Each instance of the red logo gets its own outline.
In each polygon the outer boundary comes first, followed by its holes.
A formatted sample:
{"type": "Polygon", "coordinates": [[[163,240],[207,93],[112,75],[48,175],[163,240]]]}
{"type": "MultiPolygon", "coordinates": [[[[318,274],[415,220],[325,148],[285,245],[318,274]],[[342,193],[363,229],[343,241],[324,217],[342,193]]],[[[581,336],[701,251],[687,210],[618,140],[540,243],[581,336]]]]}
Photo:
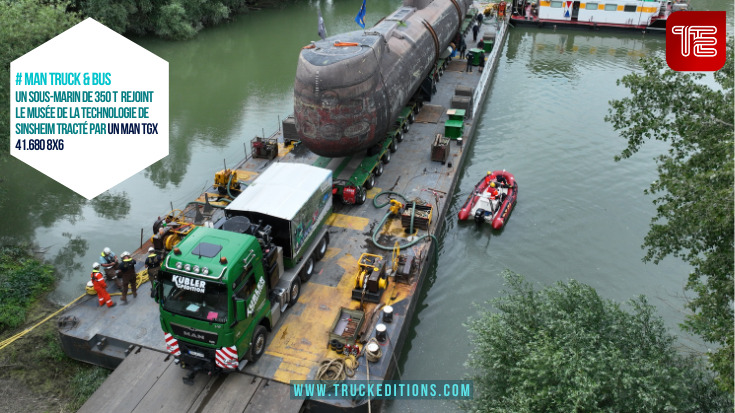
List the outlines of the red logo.
{"type": "Polygon", "coordinates": [[[666,21],[666,61],[671,69],[677,71],[686,71],[709,72],[716,71],[722,68],[726,61],[726,11],[679,11],[671,14],[666,21]]]}

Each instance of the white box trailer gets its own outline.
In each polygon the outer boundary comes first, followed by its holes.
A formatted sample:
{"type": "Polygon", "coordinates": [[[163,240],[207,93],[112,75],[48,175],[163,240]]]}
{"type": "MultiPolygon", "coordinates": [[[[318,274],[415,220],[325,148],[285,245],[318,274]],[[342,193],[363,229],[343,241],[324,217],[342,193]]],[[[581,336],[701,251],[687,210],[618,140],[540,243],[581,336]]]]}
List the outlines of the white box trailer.
{"type": "Polygon", "coordinates": [[[238,197],[225,208],[225,217],[245,216],[252,222],[271,226],[275,244],[283,248],[284,264],[287,268],[292,268],[299,262],[322,231],[326,219],[332,212],[332,171],[330,170],[305,164],[289,163],[275,163],[254,180],[238,197]]]}

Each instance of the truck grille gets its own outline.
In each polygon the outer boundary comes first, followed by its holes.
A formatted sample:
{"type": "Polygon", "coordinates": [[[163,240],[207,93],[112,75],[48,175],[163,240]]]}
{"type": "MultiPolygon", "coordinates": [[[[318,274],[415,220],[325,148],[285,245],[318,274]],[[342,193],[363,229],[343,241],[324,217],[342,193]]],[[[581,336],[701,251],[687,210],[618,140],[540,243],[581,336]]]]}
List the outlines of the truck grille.
{"type": "Polygon", "coordinates": [[[185,356],[193,357],[200,360],[205,360],[211,363],[215,358],[215,349],[212,349],[198,346],[188,343],[182,341],[180,345],[181,352],[185,356]]]}
{"type": "Polygon", "coordinates": [[[216,345],[219,334],[192,328],[172,323],[171,324],[172,330],[174,334],[180,337],[205,343],[216,345]]]}

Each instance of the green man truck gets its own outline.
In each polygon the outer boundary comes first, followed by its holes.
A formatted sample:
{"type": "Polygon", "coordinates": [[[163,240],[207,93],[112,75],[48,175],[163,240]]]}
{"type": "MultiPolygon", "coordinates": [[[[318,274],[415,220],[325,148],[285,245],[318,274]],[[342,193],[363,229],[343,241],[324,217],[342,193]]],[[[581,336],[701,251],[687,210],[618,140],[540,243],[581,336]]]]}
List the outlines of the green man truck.
{"type": "Polygon", "coordinates": [[[265,351],[268,332],[275,326],[282,312],[296,303],[300,295],[301,285],[312,276],[315,261],[320,260],[326,252],[329,240],[325,222],[332,209],[332,174],[330,170],[303,164],[275,163],[252,182],[225,210],[225,216],[212,227],[196,227],[165,257],[159,275],[158,292],[161,323],[168,351],[180,366],[190,371],[183,381],[190,385],[198,371],[213,373],[233,371],[259,359],[265,351]]]}

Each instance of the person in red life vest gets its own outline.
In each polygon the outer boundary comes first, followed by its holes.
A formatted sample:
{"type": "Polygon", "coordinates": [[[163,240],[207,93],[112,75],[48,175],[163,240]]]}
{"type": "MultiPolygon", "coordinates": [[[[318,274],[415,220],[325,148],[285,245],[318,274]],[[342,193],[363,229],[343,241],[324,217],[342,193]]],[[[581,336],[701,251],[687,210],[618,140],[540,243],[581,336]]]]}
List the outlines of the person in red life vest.
{"type": "Polygon", "coordinates": [[[137,287],[135,266],[136,262],[131,256],[129,252],[125,251],[122,255],[122,262],[119,267],[120,275],[122,278],[123,285],[121,302],[127,305],[127,299],[128,285],[131,288],[133,297],[137,297],[137,287]]]}
{"type": "Polygon", "coordinates": [[[489,192],[491,201],[496,199],[498,195],[498,191],[494,182],[493,181],[490,185],[489,192]]]}
{"type": "Polygon", "coordinates": [[[104,277],[100,271],[100,264],[96,262],[93,265],[93,269],[91,274],[91,278],[94,288],[97,293],[99,304],[99,306],[107,305],[107,307],[113,307],[115,304],[106,289],[107,287],[104,277]]]}
{"type": "Polygon", "coordinates": [[[489,171],[488,171],[486,176],[485,178],[485,182],[486,186],[490,186],[490,184],[496,180],[496,176],[493,172],[489,171]]]}

